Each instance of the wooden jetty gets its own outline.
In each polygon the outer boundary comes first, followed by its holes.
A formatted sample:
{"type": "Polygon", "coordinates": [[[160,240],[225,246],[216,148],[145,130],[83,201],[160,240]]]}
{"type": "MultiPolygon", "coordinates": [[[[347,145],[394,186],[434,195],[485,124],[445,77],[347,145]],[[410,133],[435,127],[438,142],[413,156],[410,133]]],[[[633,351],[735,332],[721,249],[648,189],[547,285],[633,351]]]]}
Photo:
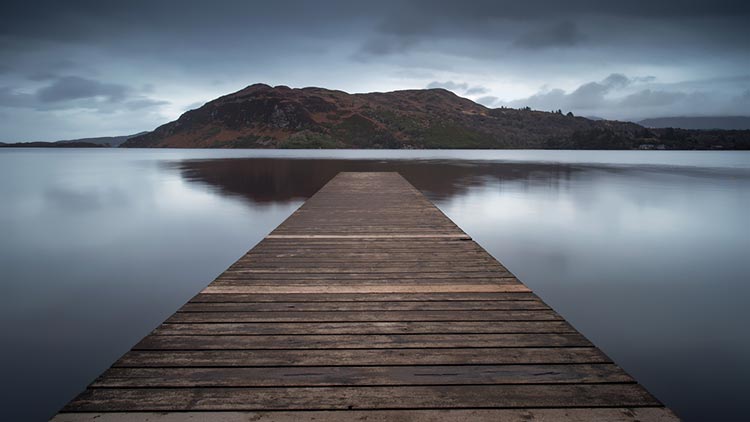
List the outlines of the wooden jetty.
{"type": "Polygon", "coordinates": [[[506,420],[669,421],[678,418],[532,292],[397,173],[340,173],[269,235],[127,353],[52,419],[56,422],[145,420],[157,422],[213,420],[220,421],[502,421],[506,420]]]}

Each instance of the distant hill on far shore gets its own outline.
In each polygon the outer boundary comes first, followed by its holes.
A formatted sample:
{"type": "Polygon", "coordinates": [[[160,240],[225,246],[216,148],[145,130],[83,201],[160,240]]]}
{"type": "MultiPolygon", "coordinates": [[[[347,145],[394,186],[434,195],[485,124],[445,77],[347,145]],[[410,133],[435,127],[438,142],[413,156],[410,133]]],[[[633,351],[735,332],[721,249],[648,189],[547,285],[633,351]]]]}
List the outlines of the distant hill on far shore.
{"type": "Polygon", "coordinates": [[[129,139],[138,136],[149,133],[145,131],[130,135],[119,136],[99,137],[66,140],[54,141],[41,141],[21,142],[5,143],[0,141],[0,147],[78,147],[117,147],[129,139]]]}
{"type": "Polygon", "coordinates": [[[149,132],[143,131],[138,133],[129,135],[119,136],[99,137],[56,141],[56,143],[84,142],[97,144],[107,146],[117,147],[129,139],[134,137],[143,135],[149,132]]]}
{"type": "Polygon", "coordinates": [[[645,127],[652,128],[674,128],[700,130],[710,130],[714,129],[727,130],[746,130],[750,129],[750,116],[719,116],[707,117],[666,117],[645,119],[638,122],[637,123],[645,127]]]}
{"type": "Polygon", "coordinates": [[[0,147],[15,148],[106,148],[106,145],[98,144],[87,142],[81,142],[70,141],[66,142],[30,142],[8,143],[4,143],[0,142],[0,147]]]}

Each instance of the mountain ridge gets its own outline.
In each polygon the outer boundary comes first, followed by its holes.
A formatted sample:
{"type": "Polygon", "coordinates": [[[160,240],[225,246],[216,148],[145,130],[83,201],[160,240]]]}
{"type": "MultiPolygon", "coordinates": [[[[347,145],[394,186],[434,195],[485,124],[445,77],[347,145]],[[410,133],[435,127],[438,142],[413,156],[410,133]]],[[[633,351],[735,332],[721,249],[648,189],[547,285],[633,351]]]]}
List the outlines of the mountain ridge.
{"type": "MultiPolygon", "coordinates": [[[[631,122],[588,119],[558,112],[542,112],[529,109],[489,108],[441,88],[355,94],[315,87],[295,88],[254,84],[236,92],[221,96],[148,133],[128,139],[122,147],[214,148],[385,148],[400,149],[457,148],[478,149],[632,149],[647,145],[663,145],[665,149],[680,147],[687,149],[707,149],[715,146],[709,138],[694,139],[683,133],[652,130],[631,122]]],[[[724,137],[722,148],[750,148],[750,135],[724,137]]]]}
{"type": "Polygon", "coordinates": [[[672,116],[668,117],[661,117],[644,119],[636,122],[644,127],[655,128],[666,128],[670,127],[674,128],[700,130],[746,130],[750,129],[750,116],[672,116]]]}
{"type": "Polygon", "coordinates": [[[94,137],[53,141],[37,141],[15,142],[8,143],[4,142],[0,142],[0,146],[25,147],[87,147],[94,146],[117,147],[129,139],[138,136],[148,133],[147,131],[142,131],[136,134],[117,136],[94,137]]]}

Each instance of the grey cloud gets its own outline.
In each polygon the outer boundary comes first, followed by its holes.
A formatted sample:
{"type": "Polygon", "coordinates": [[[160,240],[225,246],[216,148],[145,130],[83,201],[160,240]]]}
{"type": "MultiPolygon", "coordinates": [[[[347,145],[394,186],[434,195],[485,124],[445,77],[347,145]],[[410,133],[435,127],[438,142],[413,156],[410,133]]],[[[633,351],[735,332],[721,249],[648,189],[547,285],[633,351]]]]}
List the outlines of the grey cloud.
{"type": "Polygon", "coordinates": [[[549,110],[555,108],[555,106],[562,107],[562,103],[567,102],[567,95],[563,89],[553,89],[548,91],[535,94],[527,98],[514,100],[509,102],[497,104],[498,105],[506,105],[519,108],[528,106],[534,109],[549,110]]]}
{"type": "Polygon", "coordinates": [[[39,72],[33,73],[27,76],[28,79],[35,82],[46,81],[50,80],[55,79],[58,75],[48,71],[43,71],[39,72]]]}
{"type": "Polygon", "coordinates": [[[666,0],[655,2],[648,0],[633,0],[626,2],[605,2],[594,0],[571,0],[564,2],[552,1],[548,2],[530,1],[523,2],[508,0],[485,0],[458,2],[447,0],[420,0],[407,3],[413,7],[405,7],[400,11],[405,15],[418,12],[428,16],[442,15],[460,19],[471,18],[475,20],[482,18],[537,19],[552,17],[563,17],[587,14],[603,16],[610,15],[658,18],[666,17],[742,16],[750,15],[750,6],[741,0],[709,2],[674,0],[666,0]]]}
{"type": "Polygon", "coordinates": [[[185,111],[187,111],[199,108],[207,103],[205,102],[207,101],[200,101],[189,104],[185,107],[185,111]]]}
{"type": "Polygon", "coordinates": [[[568,47],[577,45],[587,38],[578,28],[574,22],[568,21],[564,21],[551,26],[538,29],[524,34],[515,40],[514,46],[521,48],[536,49],[540,49],[554,47],[568,47]]]}
{"type": "Polygon", "coordinates": [[[591,82],[581,86],[569,94],[565,96],[566,100],[566,104],[568,108],[573,108],[577,109],[581,108],[586,109],[600,107],[604,101],[604,97],[611,89],[611,87],[605,84],[596,82],[591,82]]]}
{"type": "Polygon", "coordinates": [[[169,104],[166,100],[158,100],[134,94],[135,90],[124,85],[108,83],[72,76],[58,78],[32,93],[20,92],[9,87],[0,87],[0,107],[13,108],[25,108],[40,111],[49,111],[69,109],[91,109],[101,113],[111,113],[124,109],[133,111],[153,108],[169,104]]]}
{"type": "Polygon", "coordinates": [[[395,71],[391,73],[391,75],[398,78],[413,79],[432,79],[435,77],[433,72],[421,69],[404,68],[395,71]]]}
{"type": "Polygon", "coordinates": [[[110,101],[115,102],[123,100],[128,92],[129,88],[121,84],[102,83],[97,81],[74,76],[66,76],[56,80],[51,84],[37,91],[37,96],[41,102],[55,102],[96,97],[103,97],[110,101]]]}
{"type": "Polygon", "coordinates": [[[141,98],[125,102],[124,105],[130,110],[139,110],[143,109],[156,107],[170,104],[169,101],[149,99],[150,98],[141,98]]]}
{"type": "MultiPolygon", "coordinates": [[[[609,89],[618,89],[623,88],[631,84],[632,80],[626,76],[622,74],[618,73],[611,74],[602,81],[602,85],[606,86],[609,89]]],[[[640,81],[644,78],[634,78],[640,81]]]]}
{"type": "Polygon", "coordinates": [[[746,52],[747,44],[744,40],[750,38],[750,27],[744,24],[750,16],[750,6],[741,1],[724,1],[717,4],[668,0],[658,2],[639,0],[617,3],[585,0],[560,2],[525,2],[494,0],[478,0],[462,2],[417,0],[404,2],[396,8],[391,2],[385,2],[381,10],[373,17],[380,23],[374,28],[377,34],[366,39],[356,58],[366,62],[369,53],[375,58],[393,54],[437,52],[486,60],[488,56],[498,58],[509,52],[513,54],[534,54],[537,50],[563,48],[585,54],[584,48],[617,46],[604,53],[604,59],[663,60],[662,52],[683,58],[698,51],[738,54],[746,52]],[[402,45],[398,39],[410,40],[402,45]]]}
{"type": "Polygon", "coordinates": [[[22,108],[27,107],[33,107],[36,101],[35,96],[27,93],[17,92],[9,87],[0,87],[0,107],[22,108]]]}
{"type": "Polygon", "coordinates": [[[434,81],[428,84],[427,89],[442,88],[453,91],[458,91],[465,92],[468,88],[468,83],[457,83],[449,80],[445,82],[434,81]]]}
{"type": "MultiPolygon", "coordinates": [[[[600,81],[594,82],[589,82],[581,85],[569,93],[561,89],[553,89],[535,94],[525,99],[516,100],[509,103],[514,106],[528,106],[536,109],[547,110],[562,108],[566,110],[590,110],[606,106],[608,103],[606,96],[610,93],[627,87],[632,84],[633,80],[622,74],[614,73],[600,81]]],[[[633,102],[637,99],[634,97],[633,102]]]]}
{"type": "Polygon", "coordinates": [[[739,95],[732,98],[731,102],[731,106],[728,111],[738,110],[736,109],[743,110],[750,110],[750,89],[748,89],[739,95]]]}
{"type": "Polygon", "coordinates": [[[472,96],[485,94],[491,91],[487,88],[480,85],[471,86],[465,82],[460,83],[449,80],[444,82],[434,81],[430,83],[425,87],[428,89],[441,88],[446,89],[460,95],[465,95],[472,96]]]}
{"type": "Polygon", "coordinates": [[[499,99],[498,97],[494,96],[484,96],[477,99],[476,102],[480,104],[484,105],[488,107],[492,107],[494,106],[498,103],[499,99]]]}
{"type": "Polygon", "coordinates": [[[379,56],[401,53],[406,51],[417,43],[416,39],[412,38],[385,36],[378,36],[367,40],[366,40],[357,53],[355,57],[359,59],[365,59],[368,55],[379,56]]]}
{"type": "MultiPolygon", "coordinates": [[[[397,2],[385,1],[379,2],[382,17],[378,29],[384,33],[408,36],[432,36],[448,34],[458,36],[490,30],[496,33],[497,23],[503,24],[513,21],[523,21],[536,27],[537,31],[547,33],[557,31],[563,35],[576,35],[576,31],[570,31],[571,24],[582,21],[607,21],[611,18],[646,19],[656,27],[673,22],[696,18],[731,18],[740,22],[750,16],[750,5],[742,0],[721,1],[717,4],[711,2],[672,0],[655,1],[649,0],[633,0],[626,2],[606,2],[591,0],[550,1],[546,2],[535,1],[489,0],[478,0],[459,2],[448,0],[415,0],[397,2]]],[[[542,35],[538,41],[531,36],[531,44],[548,39],[542,35]]],[[[525,31],[520,34],[533,34],[535,31],[525,31]]],[[[607,25],[608,30],[614,29],[607,25]]]]}
{"type": "Polygon", "coordinates": [[[465,93],[467,95],[479,95],[487,93],[491,91],[487,88],[482,86],[474,86],[472,87],[467,89],[465,93]]]}
{"type": "Polygon", "coordinates": [[[663,83],[655,84],[653,77],[636,77],[630,78],[621,74],[613,74],[599,81],[585,83],[570,92],[560,89],[545,90],[526,98],[509,101],[496,101],[493,106],[509,106],[519,108],[527,106],[540,110],[556,110],[571,111],[579,115],[596,115],[608,118],[637,120],[655,116],[745,114],[742,110],[744,105],[750,106],[750,88],[741,96],[728,96],[718,92],[704,92],[688,88],[698,86],[696,82],[663,83]]]}
{"type": "Polygon", "coordinates": [[[620,105],[628,107],[644,107],[663,106],[672,104],[685,98],[687,94],[679,92],[657,91],[653,91],[649,89],[645,89],[629,95],[624,98],[620,101],[620,105]]]}

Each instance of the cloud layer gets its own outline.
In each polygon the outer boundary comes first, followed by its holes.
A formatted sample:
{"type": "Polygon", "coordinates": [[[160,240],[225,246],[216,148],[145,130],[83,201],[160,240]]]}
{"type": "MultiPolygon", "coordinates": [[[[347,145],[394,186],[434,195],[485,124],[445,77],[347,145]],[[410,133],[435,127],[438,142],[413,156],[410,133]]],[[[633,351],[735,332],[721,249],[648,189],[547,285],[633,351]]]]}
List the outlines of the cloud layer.
{"type": "Polygon", "coordinates": [[[734,91],[735,81],[750,82],[750,77],[727,80],[702,80],[684,81],[677,83],[661,83],[654,77],[636,77],[630,78],[621,74],[611,74],[602,80],[585,83],[569,91],[560,88],[544,89],[528,97],[507,101],[485,99],[484,104],[493,107],[529,107],[540,110],[556,110],[571,111],[578,115],[601,117],[612,119],[624,119],[637,120],[653,116],[684,116],[737,115],[750,110],[747,92],[739,93],[734,91]]]}
{"type": "Polygon", "coordinates": [[[567,2],[479,0],[458,2],[438,0],[385,0],[377,2],[279,0],[274,2],[220,1],[210,3],[194,0],[107,2],[45,0],[33,3],[8,0],[0,17],[0,141],[107,135],[136,132],[173,119],[189,107],[256,82],[297,86],[321,86],[355,92],[441,86],[490,106],[525,106],[624,119],[671,115],[747,114],[750,66],[750,3],[739,1],[654,1],[606,2],[572,0],[567,2]]]}

